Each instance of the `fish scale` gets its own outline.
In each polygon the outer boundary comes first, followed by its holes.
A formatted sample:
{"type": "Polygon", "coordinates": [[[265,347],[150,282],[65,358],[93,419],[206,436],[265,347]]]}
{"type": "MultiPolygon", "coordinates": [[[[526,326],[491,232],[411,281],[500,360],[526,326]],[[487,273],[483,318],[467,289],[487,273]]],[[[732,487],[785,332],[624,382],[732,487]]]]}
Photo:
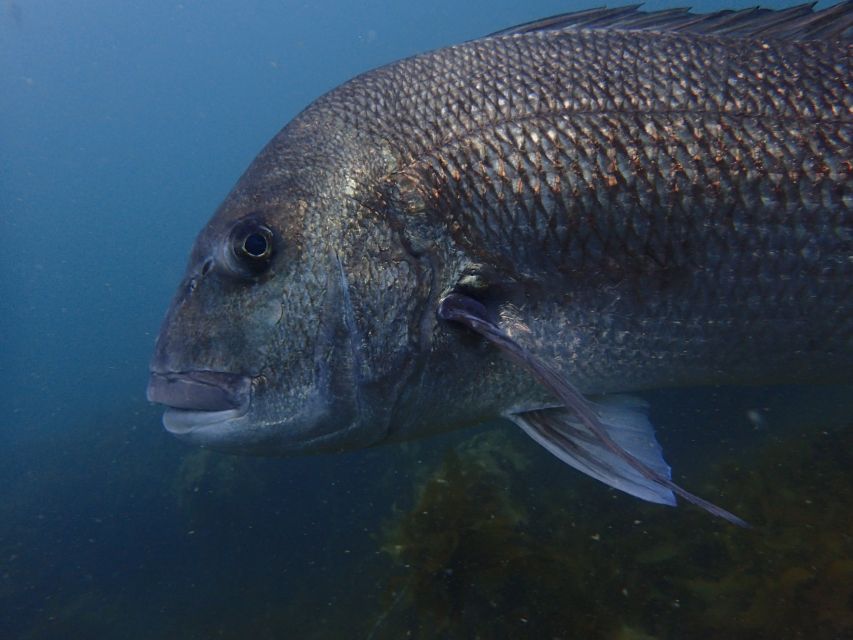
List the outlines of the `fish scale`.
{"type": "MultiPolygon", "coordinates": [[[[813,229],[822,225],[843,227],[839,212],[846,188],[841,172],[824,178],[837,188],[822,190],[823,177],[809,170],[807,157],[799,170],[790,157],[766,155],[760,168],[742,158],[749,149],[772,136],[787,140],[808,134],[761,128],[735,148],[731,141],[720,141],[726,153],[710,166],[692,160],[696,155],[677,137],[665,139],[658,135],[655,146],[638,139],[652,162],[640,161],[630,147],[608,146],[608,154],[600,155],[608,140],[629,138],[639,128],[628,123],[601,122],[609,117],[586,116],[569,122],[543,123],[541,132],[552,126],[560,131],[561,155],[541,153],[559,172],[557,182],[545,167],[538,170],[519,149],[510,148],[505,136],[480,136],[489,158],[462,142],[457,149],[447,149],[436,162],[427,161],[434,183],[441,183],[443,201],[433,206],[457,213],[467,246],[478,247],[505,246],[517,237],[521,249],[540,251],[581,268],[585,261],[576,259],[581,252],[613,255],[605,249],[590,244],[589,235],[602,241],[614,236],[623,241],[622,252],[635,257],[652,256],[662,261],[666,253],[684,248],[695,261],[694,245],[703,245],[703,235],[715,235],[723,242],[740,241],[743,252],[760,248],[761,236],[744,229],[777,229],[778,247],[784,249],[786,238],[802,224],[813,229]],[[767,213],[727,222],[736,207],[767,213]],[[784,174],[786,179],[776,187],[758,179],[764,175],[784,174]],[[809,173],[818,179],[804,185],[809,173]],[[577,120],[592,121],[584,128],[577,120]],[[802,207],[809,200],[818,206],[802,207]],[[675,215],[684,225],[675,225],[675,215]]],[[[825,156],[843,152],[838,145],[833,149],[824,149],[825,156]]],[[[418,179],[423,180],[423,164],[416,169],[418,179]]]]}
{"type": "MultiPolygon", "coordinates": [[[[463,44],[380,69],[337,90],[319,107],[390,143],[399,168],[389,178],[414,190],[434,223],[449,230],[460,252],[525,279],[547,281],[552,290],[570,292],[580,312],[529,301],[544,343],[560,344],[569,327],[587,327],[585,341],[603,347],[588,354],[589,387],[643,386],[740,379],[755,372],[721,346],[736,343],[742,360],[765,358],[781,342],[803,333],[811,334],[815,360],[850,349],[851,319],[849,304],[851,282],[850,143],[851,133],[849,46],[815,41],[749,40],[687,34],[572,30],[506,36],[463,44]],[[703,359],[705,367],[669,362],[670,372],[650,371],[650,356],[677,351],[703,359]],[[636,344],[629,359],[606,352],[613,332],[628,332],[636,344]],[[629,321],[589,317],[601,307],[629,321]],[[677,330],[686,325],[699,329],[699,339],[677,330]],[[618,287],[618,294],[598,292],[602,286],[618,287]]],[[[782,357],[772,377],[784,379],[782,357]]],[[[848,366],[849,356],[833,364],[848,366]]]]}

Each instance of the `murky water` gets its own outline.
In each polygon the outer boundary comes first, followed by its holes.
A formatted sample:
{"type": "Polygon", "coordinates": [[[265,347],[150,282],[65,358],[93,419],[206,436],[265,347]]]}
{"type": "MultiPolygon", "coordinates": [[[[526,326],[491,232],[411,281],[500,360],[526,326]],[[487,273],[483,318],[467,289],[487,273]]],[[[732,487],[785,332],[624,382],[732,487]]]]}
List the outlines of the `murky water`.
{"type": "Polygon", "coordinates": [[[232,457],[188,448],[162,431],[159,410],[143,400],[152,343],[195,234],[260,147],[312,98],[358,72],[412,53],[478,36],[519,22],[579,7],[560,2],[303,3],[299,2],[67,2],[14,0],[5,2],[0,20],[0,293],[4,302],[0,322],[0,638],[853,638],[853,394],[849,388],[717,389],[654,393],[654,419],[677,481],[745,517],[755,528],[741,531],[686,505],[675,509],[640,503],[569,471],[510,425],[493,425],[423,441],[342,455],[280,460],[232,457]]]}

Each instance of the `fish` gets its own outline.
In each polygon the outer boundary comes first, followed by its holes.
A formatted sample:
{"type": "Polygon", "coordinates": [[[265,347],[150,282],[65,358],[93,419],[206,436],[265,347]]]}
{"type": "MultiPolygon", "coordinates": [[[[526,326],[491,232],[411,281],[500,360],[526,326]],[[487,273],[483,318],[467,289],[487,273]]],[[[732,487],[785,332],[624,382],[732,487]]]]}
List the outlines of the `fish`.
{"type": "Polygon", "coordinates": [[[495,420],[509,420],[564,463],[612,487],[647,501],[672,506],[680,498],[739,526],[747,521],[677,485],[654,433],[647,403],[637,394],[650,389],[707,385],[848,382],[853,378],[853,76],[853,1],[818,10],[812,6],[698,13],[683,9],[644,12],[637,5],[565,13],[392,63],[357,76],[312,102],[264,147],[196,238],[185,274],[162,324],[151,361],[147,398],[165,406],[163,426],[184,441],[227,452],[273,456],[342,451],[420,437],[495,420]]]}

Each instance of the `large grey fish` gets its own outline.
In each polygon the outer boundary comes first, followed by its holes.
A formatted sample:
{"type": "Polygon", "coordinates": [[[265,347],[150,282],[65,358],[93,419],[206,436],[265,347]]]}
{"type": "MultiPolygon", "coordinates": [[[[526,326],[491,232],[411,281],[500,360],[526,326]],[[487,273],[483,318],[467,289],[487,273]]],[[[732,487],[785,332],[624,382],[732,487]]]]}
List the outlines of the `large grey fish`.
{"type": "Polygon", "coordinates": [[[853,2],[814,12],[810,5],[779,11],[757,9],[699,15],[683,10],[645,13],[631,7],[565,14],[394,63],[356,77],[317,100],[283,129],[261,152],[197,238],[183,281],[164,322],[152,361],[148,398],[166,406],[165,427],[187,441],[227,451],[269,454],[340,450],[409,438],[505,416],[563,461],[610,485],[647,500],[674,505],[676,494],[738,524],[743,521],[674,485],[641,400],[611,394],[680,385],[846,381],[853,377],[853,97],[851,71],[853,2]]]}

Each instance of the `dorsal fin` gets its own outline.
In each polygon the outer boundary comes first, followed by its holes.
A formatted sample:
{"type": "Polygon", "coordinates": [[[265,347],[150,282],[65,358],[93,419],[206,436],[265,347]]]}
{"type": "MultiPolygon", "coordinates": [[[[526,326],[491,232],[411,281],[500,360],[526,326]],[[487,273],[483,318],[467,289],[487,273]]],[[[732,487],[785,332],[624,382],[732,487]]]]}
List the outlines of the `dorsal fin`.
{"type": "Polygon", "coordinates": [[[828,8],[814,11],[815,3],[804,4],[782,10],[755,7],[739,10],[725,10],[709,13],[693,13],[688,7],[656,11],[641,11],[638,4],[614,8],[599,8],[557,15],[519,25],[493,33],[488,37],[573,29],[684,32],[740,38],[759,38],[797,40],[828,40],[853,42],[853,0],[846,0],[828,8]]]}

